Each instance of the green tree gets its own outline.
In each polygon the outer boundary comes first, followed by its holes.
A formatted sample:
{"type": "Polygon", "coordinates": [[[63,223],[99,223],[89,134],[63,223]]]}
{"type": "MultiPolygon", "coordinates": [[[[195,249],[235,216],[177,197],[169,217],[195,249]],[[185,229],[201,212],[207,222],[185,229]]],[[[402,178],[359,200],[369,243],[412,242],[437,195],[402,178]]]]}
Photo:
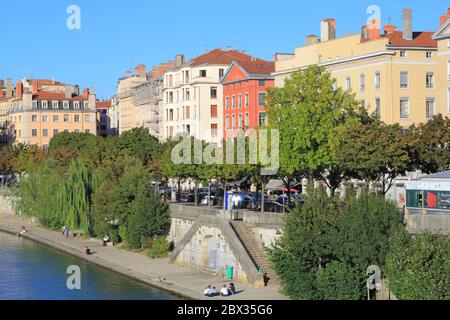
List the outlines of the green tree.
{"type": "Polygon", "coordinates": [[[283,234],[281,237],[269,251],[269,258],[276,272],[280,279],[282,288],[285,293],[292,298],[297,299],[320,299],[316,284],[316,275],[318,271],[331,261],[335,260],[335,256],[333,252],[334,246],[332,237],[335,233],[335,227],[338,216],[334,199],[327,197],[323,189],[313,189],[309,186],[304,205],[299,205],[286,214],[283,234]]]}
{"type": "Polygon", "coordinates": [[[117,226],[121,226],[121,236],[131,249],[140,249],[142,246],[142,237],[146,238],[158,235],[165,235],[170,227],[170,212],[167,205],[159,201],[159,197],[155,193],[154,188],[150,185],[148,168],[140,164],[130,165],[126,166],[122,176],[117,181],[109,180],[105,181],[93,196],[93,203],[95,219],[96,223],[116,228],[117,226]]]}
{"type": "Polygon", "coordinates": [[[382,197],[367,193],[363,193],[357,197],[350,197],[344,201],[342,205],[340,218],[337,223],[336,236],[334,240],[335,246],[334,251],[339,260],[351,266],[355,266],[362,274],[371,265],[377,265],[384,268],[386,256],[392,236],[402,225],[402,218],[395,203],[386,200],[382,197]]]}
{"type": "Polygon", "coordinates": [[[365,277],[363,272],[357,268],[338,261],[332,261],[323,268],[318,270],[316,279],[318,295],[321,299],[328,300],[362,300],[366,294],[365,285],[365,277]]]}
{"type": "Polygon", "coordinates": [[[418,169],[425,173],[432,173],[450,170],[450,119],[439,114],[431,120],[427,122],[411,128],[413,132],[411,144],[414,148],[411,157],[416,160],[416,165],[418,169]]]}
{"type": "Polygon", "coordinates": [[[341,127],[338,141],[334,147],[337,160],[348,176],[365,181],[367,190],[371,182],[378,183],[382,186],[380,192],[383,196],[388,192],[392,185],[394,179],[410,170],[414,168],[410,156],[409,134],[404,133],[399,125],[387,125],[378,121],[374,120],[367,123],[354,122],[345,127],[341,127]]]}
{"type": "Polygon", "coordinates": [[[93,235],[93,227],[91,215],[91,196],[98,187],[99,183],[98,179],[86,166],[82,160],[72,160],[66,176],[65,177],[64,187],[57,192],[57,200],[60,205],[59,210],[65,215],[65,224],[73,230],[81,230],[87,235],[93,235]]]}
{"type": "Polygon", "coordinates": [[[401,229],[396,234],[391,244],[387,258],[386,269],[386,274],[389,281],[389,288],[399,300],[437,300],[450,299],[450,236],[425,234],[412,236],[408,234],[405,229],[401,229]]]}
{"type": "Polygon", "coordinates": [[[149,133],[148,129],[144,128],[132,128],[134,129],[125,132],[117,138],[117,142],[116,146],[121,153],[125,153],[136,157],[141,160],[144,165],[146,165],[152,160],[157,158],[162,150],[160,144],[156,138],[149,133]]]}
{"type": "Polygon", "coordinates": [[[58,202],[57,193],[63,188],[64,184],[63,175],[60,169],[54,161],[49,160],[28,167],[27,172],[20,180],[18,184],[13,190],[15,196],[14,204],[19,214],[28,217],[34,217],[38,218],[41,224],[49,228],[54,229],[60,228],[64,223],[64,218],[63,213],[60,209],[60,203],[58,202]]]}
{"type": "Polygon", "coordinates": [[[286,79],[283,87],[270,90],[268,96],[268,112],[270,128],[276,128],[280,130],[280,164],[283,171],[289,175],[297,175],[302,174],[307,175],[311,180],[314,176],[322,178],[330,188],[332,195],[338,186],[345,178],[337,160],[333,146],[337,143],[337,133],[339,128],[346,125],[350,120],[362,118],[366,114],[361,111],[359,103],[355,100],[354,95],[348,93],[339,88],[333,89],[333,80],[324,67],[312,66],[304,70],[294,73],[291,78],[286,79]]]}

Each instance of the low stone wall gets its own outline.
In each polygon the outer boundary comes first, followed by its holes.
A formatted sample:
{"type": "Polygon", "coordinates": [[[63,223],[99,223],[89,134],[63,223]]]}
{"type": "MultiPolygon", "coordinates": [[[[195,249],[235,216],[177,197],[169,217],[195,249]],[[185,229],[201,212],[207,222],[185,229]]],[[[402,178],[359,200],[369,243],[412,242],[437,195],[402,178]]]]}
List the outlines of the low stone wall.
{"type": "Polygon", "coordinates": [[[405,217],[405,221],[407,228],[410,233],[416,234],[423,233],[428,231],[433,233],[437,233],[450,234],[450,215],[440,214],[406,214],[405,217]]]}

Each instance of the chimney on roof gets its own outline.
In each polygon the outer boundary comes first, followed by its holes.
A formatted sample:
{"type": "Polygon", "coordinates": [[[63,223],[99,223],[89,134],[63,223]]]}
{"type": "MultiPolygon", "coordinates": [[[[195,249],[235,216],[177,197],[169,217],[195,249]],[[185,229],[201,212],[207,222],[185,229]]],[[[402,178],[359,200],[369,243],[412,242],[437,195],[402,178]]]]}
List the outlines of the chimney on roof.
{"type": "Polygon", "coordinates": [[[403,10],[403,39],[408,40],[413,40],[413,25],[412,10],[408,8],[407,8],[403,10]]]}
{"type": "Polygon", "coordinates": [[[185,59],[184,55],[180,54],[177,54],[176,57],[176,67],[180,66],[180,65],[184,64],[185,60],[185,59]]]}
{"type": "Polygon", "coordinates": [[[384,34],[387,36],[393,34],[396,30],[397,32],[397,27],[396,27],[390,23],[389,23],[384,26],[384,34]]]}
{"type": "Polygon", "coordinates": [[[143,64],[139,64],[139,65],[135,67],[134,72],[136,76],[141,77],[146,77],[146,66],[143,64]]]}
{"type": "Polygon", "coordinates": [[[315,44],[319,42],[318,37],[317,35],[308,35],[306,38],[306,44],[309,45],[315,44]]]}
{"type": "Polygon", "coordinates": [[[4,88],[4,84],[5,84],[4,80],[0,80],[0,88],[3,89],[4,88]]]}
{"type": "Polygon", "coordinates": [[[380,37],[381,29],[381,25],[379,20],[374,18],[375,19],[372,19],[370,24],[366,27],[368,27],[368,34],[369,40],[375,40],[379,38],[380,37]]]}
{"type": "Polygon", "coordinates": [[[88,98],[89,92],[90,91],[86,88],[83,89],[82,97],[87,98],[88,98]]]}
{"type": "Polygon", "coordinates": [[[321,41],[323,42],[335,39],[336,37],[336,20],[334,19],[325,19],[321,21],[321,41]]]}
{"type": "Polygon", "coordinates": [[[15,96],[17,98],[22,98],[23,90],[23,85],[21,81],[20,81],[16,83],[16,87],[15,96]]]}
{"type": "Polygon", "coordinates": [[[72,86],[66,85],[65,88],[65,98],[68,99],[72,98],[73,89],[72,86]]]}
{"type": "Polygon", "coordinates": [[[440,18],[440,27],[442,27],[450,18],[450,9],[449,7],[447,13],[444,13],[440,18]]]}
{"type": "Polygon", "coordinates": [[[34,93],[38,92],[38,82],[35,80],[33,80],[31,84],[31,92],[34,93]]]}
{"type": "Polygon", "coordinates": [[[6,79],[6,90],[5,88],[6,93],[6,97],[12,97],[13,93],[12,84],[12,79],[8,79],[10,78],[6,79]]]}
{"type": "Polygon", "coordinates": [[[79,85],[75,85],[74,88],[74,92],[75,96],[79,96],[80,92],[80,90],[79,85]]]}
{"type": "Polygon", "coordinates": [[[361,42],[364,42],[369,40],[369,30],[367,26],[368,25],[363,25],[361,28],[361,42]]]}

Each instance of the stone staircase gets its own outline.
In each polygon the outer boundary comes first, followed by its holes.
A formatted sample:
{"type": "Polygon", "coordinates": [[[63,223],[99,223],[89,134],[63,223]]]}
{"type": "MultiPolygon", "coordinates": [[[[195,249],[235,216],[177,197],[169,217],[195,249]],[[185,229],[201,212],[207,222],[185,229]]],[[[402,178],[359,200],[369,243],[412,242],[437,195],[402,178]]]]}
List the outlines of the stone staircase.
{"type": "Polygon", "coordinates": [[[266,273],[269,280],[268,280],[267,284],[269,285],[278,283],[278,279],[276,274],[271,267],[266,253],[262,244],[256,240],[252,232],[248,226],[242,221],[231,221],[230,224],[232,228],[241,242],[250,257],[255,265],[263,274],[266,273]]]}

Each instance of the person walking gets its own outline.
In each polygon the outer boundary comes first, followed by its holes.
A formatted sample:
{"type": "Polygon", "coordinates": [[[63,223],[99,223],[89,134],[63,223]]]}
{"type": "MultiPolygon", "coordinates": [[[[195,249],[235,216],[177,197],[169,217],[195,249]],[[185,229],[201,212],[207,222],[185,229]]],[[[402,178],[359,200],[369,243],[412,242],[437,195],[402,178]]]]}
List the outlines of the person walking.
{"type": "Polygon", "coordinates": [[[65,234],[66,240],[69,236],[69,227],[66,226],[64,232],[64,236],[65,234]]]}

